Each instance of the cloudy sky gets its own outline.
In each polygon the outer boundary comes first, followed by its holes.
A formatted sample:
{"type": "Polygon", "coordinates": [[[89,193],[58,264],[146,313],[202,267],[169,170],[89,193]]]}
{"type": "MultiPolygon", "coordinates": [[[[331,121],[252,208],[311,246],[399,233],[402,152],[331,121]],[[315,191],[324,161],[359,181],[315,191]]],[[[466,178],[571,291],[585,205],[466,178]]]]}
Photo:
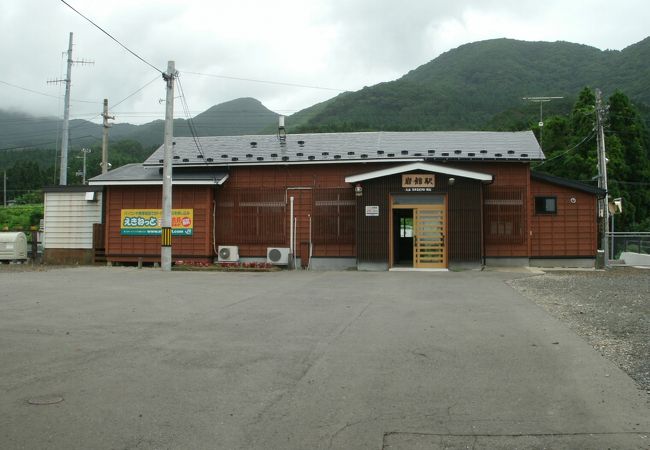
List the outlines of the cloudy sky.
{"type": "MultiPolygon", "coordinates": [[[[213,105],[241,97],[255,97],[271,110],[287,115],[346,91],[394,79],[459,45],[486,39],[505,37],[533,41],[569,41],[617,51],[650,36],[650,4],[645,0],[453,0],[247,0],[227,1],[191,0],[65,0],[156,68],[165,71],[169,60],[175,61],[190,114],[197,114],[213,105]]],[[[158,72],[129,53],[59,0],[3,0],[0,6],[0,29],[3,69],[0,74],[0,108],[62,117],[64,86],[46,81],[65,78],[65,53],[70,32],[74,32],[74,60],[94,60],[94,65],[74,65],[73,72],[71,118],[96,119],[103,98],[108,98],[118,122],[142,123],[164,118],[164,84],[158,72]]],[[[175,108],[177,117],[186,117],[178,101],[175,108]]]]}

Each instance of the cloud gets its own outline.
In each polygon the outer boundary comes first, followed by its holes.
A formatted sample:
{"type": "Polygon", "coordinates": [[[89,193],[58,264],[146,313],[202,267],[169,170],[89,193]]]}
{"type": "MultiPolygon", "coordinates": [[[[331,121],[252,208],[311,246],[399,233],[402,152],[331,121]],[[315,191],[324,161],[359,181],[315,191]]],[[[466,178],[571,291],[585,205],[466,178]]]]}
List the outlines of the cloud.
{"type": "MultiPolygon", "coordinates": [[[[160,0],[115,0],[109,3],[68,0],[73,5],[154,66],[164,71],[169,59],[175,60],[190,109],[194,115],[213,105],[239,97],[255,97],[271,109],[287,114],[337,95],[335,91],[246,81],[241,79],[261,80],[351,90],[396,78],[461,44],[489,38],[504,37],[531,40],[566,40],[617,50],[647,37],[650,9],[645,1],[622,0],[616,3],[600,0],[591,3],[588,9],[579,1],[484,0],[429,1],[347,0],[278,1],[246,0],[223,2],[160,0]],[[206,77],[189,72],[219,75],[232,78],[206,77]]],[[[95,65],[73,67],[72,98],[97,103],[73,102],[72,117],[92,118],[100,112],[103,97],[113,104],[129,96],[159,75],[63,4],[52,0],[23,0],[4,3],[0,17],[0,36],[3,40],[2,55],[6,63],[0,80],[55,96],[62,95],[61,86],[45,84],[48,79],[64,78],[65,62],[62,57],[71,30],[75,33],[74,57],[95,60],[95,65]]],[[[164,82],[155,81],[115,109],[118,120],[141,123],[164,117],[164,82]]],[[[18,109],[41,115],[62,115],[62,101],[0,84],[1,108],[18,109]]]]}

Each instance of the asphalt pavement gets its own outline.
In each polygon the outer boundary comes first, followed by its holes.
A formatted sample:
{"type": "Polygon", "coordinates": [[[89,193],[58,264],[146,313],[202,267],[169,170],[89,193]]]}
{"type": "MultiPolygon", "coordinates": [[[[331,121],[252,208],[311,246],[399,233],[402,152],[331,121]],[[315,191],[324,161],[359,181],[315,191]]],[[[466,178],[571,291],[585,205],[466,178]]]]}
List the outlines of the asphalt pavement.
{"type": "Polygon", "coordinates": [[[465,271],[441,273],[285,272],[269,273],[163,272],[158,269],[83,267],[32,272],[0,271],[0,448],[14,449],[294,449],[591,448],[649,449],[650,413],[647,393],[563,324],[509,287],[504,280],[528,275],[521,273],[465,271]]]}

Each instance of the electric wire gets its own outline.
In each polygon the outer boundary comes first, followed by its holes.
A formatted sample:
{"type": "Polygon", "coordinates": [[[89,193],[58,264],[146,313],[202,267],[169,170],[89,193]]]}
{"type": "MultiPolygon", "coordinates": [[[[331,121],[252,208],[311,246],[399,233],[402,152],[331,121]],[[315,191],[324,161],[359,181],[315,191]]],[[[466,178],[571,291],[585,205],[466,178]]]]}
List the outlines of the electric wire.
{"type": "Polygon", "coordinates": [[[612,183],[619,184],[637,186],[650,186],[650,182],[632,181],[619,181],[614,179],[610,179],[609,178],[608,183],[612,183]]]}
{"type": "Polygon", "coordinates": [[[196,147],[202,159],[207,167],[208,163],[207,162],[197,133],[194,124],[193,120],[189,112],[189,107],[187,103],[186,97],[179,76],[176,79],[178,83],[181,102],[190,132],[196,147]]]}
{"type": "Polygon", "coordinates": [[[159,69],[152,64],[147,61],[136,53],[123,44],[109,33],[89,18],[80,12],[64,0],[59,0],[64,4],[76,13],[89,22],[94,26],[119,45],[138,59],[155,70],[161,74],[165,73],[159,69]]]}
{"type": "MultiPolygon", "coordinates": [[[[45,145],[51,145],[58,144],[58,140],[54,141],[42,142],[41,143],[26,145],[10,147],[0,148],[0,151],[6,151],[24,149],[38,149],[38,146],[45,145]]],[[[89,135],[86,135],[70,139],[70,141],[76,141],[88,138],[93,138],[91,139],[100,140],[95,136],[89,135]]]]}
{"type": "MultiPolygon", "coordinates": [[[[143,90],[155,81],[156,81],[160,78],[156,77],[148,82],[143,86],[134,92],[129,95],[125,98],[117,103],[109,106],[109,110],[119,105],[135,95],[143,90]]],[[[96,119],[102,116],[103,112],[98,114],[96,114],[89,119],[87,119],[87,122],[91,122],[96,119]]],[[[81,123],[70,128],[74,129],[79,127],[85,125],[85,123],[81,123]]]]}
{"type": "MultiPolygon", "coordinates": [[[[32,93],[56,99],[60,99],[60,96],[49,94],[31,89],[21,86],[17,85],[1,80],[0,79],[0,84],[1,84],[32,93]]],[[[95,101],[70,99],[70,101],[72,102],[83,103],[95,104],[99,103],[95,101]]]]}
{"type": "Polygon", "coordinates": [[[581,145],[594,137],[595,137],[595,130],[591,130],[593,131],[579,142],[579,143],[565,151],[560,154],[553,157],[545,160],[535,167],[539,167],[549,162],[559,158],[576,149],[581,145]]]}
{"type": "Polygon", "coordinates": [[[274,81],[245,78],[203,73],[187,71],[183,71],[184,74],[189,74],[193,75],[209,77],[232,80],[267,84],[294,87],[323,90],[338,92],[348,92],[348,90],[320,86],[308,85],[274,81]]]}

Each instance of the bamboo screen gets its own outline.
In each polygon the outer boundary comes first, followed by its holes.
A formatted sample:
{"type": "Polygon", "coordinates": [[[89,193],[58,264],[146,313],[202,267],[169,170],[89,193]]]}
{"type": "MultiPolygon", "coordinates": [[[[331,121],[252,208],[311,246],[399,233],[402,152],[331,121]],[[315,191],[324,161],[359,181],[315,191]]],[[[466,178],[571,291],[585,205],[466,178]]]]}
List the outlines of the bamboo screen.
{"type": "Polygon", "coordinates": [[[284,189],[249,189],[236,189],[220,192],[217,201],[216,229],[217,241],[222,242],[234,240],[239,243],[246,244],[283,245],[286,241],[288,234],[288,227],[286,197],[284,189]]]}
{"type": "Polygon", "coordinates": [[[524,242],[526,238],[526,191],[524,187],[512,186],[504,186],[502,187],[491,187],[487,189],[484,195],[485,231],[486,244],[515,244],[524,242]]]}
{"type": "MultiPolygon", "coordinates": [[[[289,240],[289,210],[286,189],[246,188],[224,190],[218,193],[217,210],[215,221],[217,242],[235,242],[241,244],[283,245],[289,240]]],[[[313,188],[311,210],[312,218],[312,239],[315,244],[349,244],[355,241],[355,195],[353,189],[325,188],[313,188]]],[[[309,212],[300,210],[296,204],[295,215],[309,212]]]]}
{"type": "Polygon", "coordinates": [[[313,242],[319,244],[345,244],[354,243],[355,237],[355,211],[356,203],[354,191],[351,189],[314,189],[313,194],[313,242]]]}

